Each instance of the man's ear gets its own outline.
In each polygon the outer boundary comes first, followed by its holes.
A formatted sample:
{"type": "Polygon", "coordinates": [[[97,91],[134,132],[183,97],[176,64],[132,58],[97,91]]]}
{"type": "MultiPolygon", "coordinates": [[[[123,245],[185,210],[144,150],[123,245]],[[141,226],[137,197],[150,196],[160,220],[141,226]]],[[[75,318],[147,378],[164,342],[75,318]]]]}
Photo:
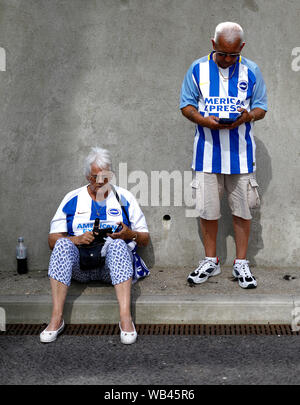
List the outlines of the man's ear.
{"type": "Polygon", "coordinates": [[[241,50],[242,52],[243,47],[245,46],[245,42],[243,42],[241,46],[240,52],[241,50]]]}
{"type": "Polygon", "coordinates": [[[213,48],[214,50],[215,48],[216,43],[215,43],[214,39],[211,39],[212,44],[213,48]]]}

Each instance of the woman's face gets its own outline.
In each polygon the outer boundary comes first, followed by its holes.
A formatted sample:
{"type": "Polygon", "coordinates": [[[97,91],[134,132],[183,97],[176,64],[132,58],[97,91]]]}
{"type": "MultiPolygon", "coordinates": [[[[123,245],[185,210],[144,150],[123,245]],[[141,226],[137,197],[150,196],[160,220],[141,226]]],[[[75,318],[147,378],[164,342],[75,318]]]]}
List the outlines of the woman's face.
{"type": "Polygon", "coordinates": [[[90,190],[95,194],[103,188],[108,190],[108,186],[104,187],[107,183],[108,184],[112,177],[112,173],[109,167],[103,169],[99,168],[96,164],[92,164],[91,167],[91,171],[89,176],[88,179],[90,183],[90,190]]]}

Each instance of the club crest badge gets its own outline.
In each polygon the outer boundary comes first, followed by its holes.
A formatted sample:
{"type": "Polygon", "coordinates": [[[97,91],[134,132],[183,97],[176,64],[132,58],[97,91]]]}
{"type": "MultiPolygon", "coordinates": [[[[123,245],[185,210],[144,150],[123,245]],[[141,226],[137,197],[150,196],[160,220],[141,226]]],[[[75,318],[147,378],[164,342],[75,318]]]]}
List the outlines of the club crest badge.
{"type": "Polygon", "coordinates": [[[108,210],[108,214],[112,216],[119,216],[121,213],[122,212],[118,209],[116,208],[112,208],[108,210]]]}
{"type": "Polygon", "coordinates": [[[239,90],[243,91],[247,91],[248,87],[248,82],[244,80],[238,82],[238,86],[239,90]]]}

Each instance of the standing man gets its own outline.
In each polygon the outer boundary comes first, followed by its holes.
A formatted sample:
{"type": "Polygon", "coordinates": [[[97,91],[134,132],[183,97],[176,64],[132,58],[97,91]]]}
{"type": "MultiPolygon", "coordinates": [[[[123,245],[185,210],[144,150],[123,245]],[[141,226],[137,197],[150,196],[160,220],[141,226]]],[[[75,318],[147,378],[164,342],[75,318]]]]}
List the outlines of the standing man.
{"type": "Polygon", "coordinates": [[[257,283],[249,268],[249,263],[246,259],[250,230],[251,216],[250,209],[260,205],[255,174],[256,164],[253,131],[254,122],[264,118],[267,110],[266,87],[261,72],[255,63],[241,56],[241,52],[245,44],[243,30],[240,25],[230,22],[223,22],[216,27],[214,39],[212,39],[213,50],[209,55],[194,61],[187,72],[182,85],[180,107],[183,115],[196,124],[192,166],[194,177],[192,186],[196,191],[196,208],[199,212],[206,258],[199,262],[199,267],[188,276],[188,282],[198,284],[221,272],[219,260],[216,250],[216,243],[218,227],[218,220],[221,216],[220,211],[220,203],[224,190],[227,192],[229,205],[232,213],[236,248],[236,258],[233,265],[233,276],[237,278],[241,288],[255,288],[257,283]]]}

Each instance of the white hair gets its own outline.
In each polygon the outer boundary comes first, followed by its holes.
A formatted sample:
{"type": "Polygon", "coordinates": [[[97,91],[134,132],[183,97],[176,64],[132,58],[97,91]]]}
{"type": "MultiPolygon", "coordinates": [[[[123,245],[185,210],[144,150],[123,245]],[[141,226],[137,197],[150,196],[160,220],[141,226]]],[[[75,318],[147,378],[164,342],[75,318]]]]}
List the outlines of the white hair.
{"type": "Polygon", "coordinates": [[[244,32],[242,28],[239,24],[232,22],[223,22],[219,24],[218,24],[215,30],[215,32],[214,41],[217,43],[220,36],[223,36],[226,41],[230,43],[231,43],[235,42],[239,37],[241,44],[242,44],[244,37],[244,32]]]}
{"type": "Polygon", "coordinates": [[[112,162],[111,161],[111,156],[109,151],[105,149],[97,147],[92,147],[90,152],[88,156],[86,157],[85,162],[85,174],[88,178],[91,172],[91,166],[92,164],[96,164],[99,168],[103,169],[107,168],[111,169],[112,162]]]}

